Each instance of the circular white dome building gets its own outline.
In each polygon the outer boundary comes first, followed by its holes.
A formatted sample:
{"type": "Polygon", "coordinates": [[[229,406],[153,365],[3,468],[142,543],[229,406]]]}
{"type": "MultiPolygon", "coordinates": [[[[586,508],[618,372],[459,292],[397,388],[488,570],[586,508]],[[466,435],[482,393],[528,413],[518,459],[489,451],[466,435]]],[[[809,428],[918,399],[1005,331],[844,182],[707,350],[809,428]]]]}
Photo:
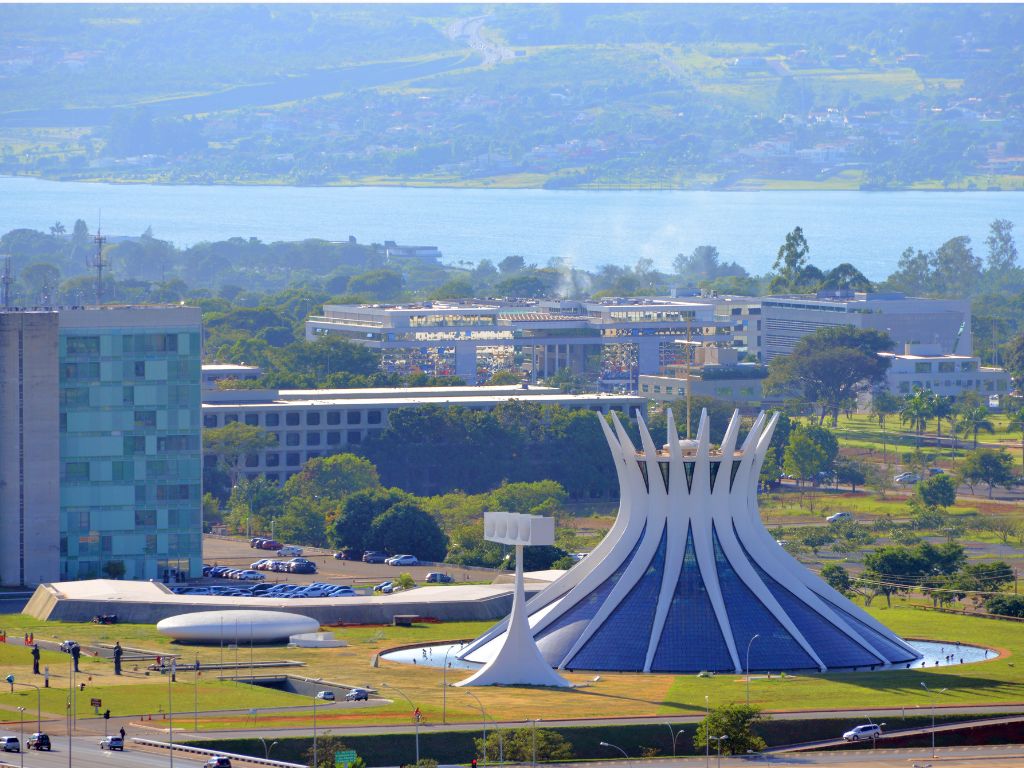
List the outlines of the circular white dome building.
{"type": "Polygon", "coordinates": [[[159,621],[156,626],[157,631],[178,641],[200,643],[259,643],[287,641],[291,635],[317,632],[320,624],[314,619],[300,614],[265,610],[222,610],[197,612],[176,615],[159,621]]]}

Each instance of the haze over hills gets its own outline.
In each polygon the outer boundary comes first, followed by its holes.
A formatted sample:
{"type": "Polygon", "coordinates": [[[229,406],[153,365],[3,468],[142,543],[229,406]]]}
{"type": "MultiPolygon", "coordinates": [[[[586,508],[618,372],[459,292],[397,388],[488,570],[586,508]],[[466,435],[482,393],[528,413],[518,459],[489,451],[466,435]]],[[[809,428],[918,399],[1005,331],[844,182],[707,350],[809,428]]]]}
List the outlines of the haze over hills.
{"type": "Polygon", "coordinates": [[[580,187],[787,188],[1018,188],[1024,185],[1023,13],[1019,5],[343,5],[171,6],[13,5],[0,8],[0,172],[57,178],[186,183],[383,184],[580,187]]]}

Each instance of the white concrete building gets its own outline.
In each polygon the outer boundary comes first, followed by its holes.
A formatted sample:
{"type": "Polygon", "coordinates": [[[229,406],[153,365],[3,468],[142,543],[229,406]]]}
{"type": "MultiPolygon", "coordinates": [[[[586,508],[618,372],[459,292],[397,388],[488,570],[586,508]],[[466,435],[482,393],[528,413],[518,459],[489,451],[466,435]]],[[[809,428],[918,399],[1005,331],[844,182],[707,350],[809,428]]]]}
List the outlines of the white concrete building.
{"type": "Polygon", "coordinates": [[[939,395],[957,398],[967,391],[973,391],[985,400],[992,396],[1005,395],[1012,390],[1011,376],[1001,368],[982,366],[978,356],[959,354],[944,354],[938,344],[905,344],[903,353],[880,353],[880,356],[891,359],[891,364],[886,376],[886,387],[893,394],[906,396],[916,389],[930,390],[939,395]]]}

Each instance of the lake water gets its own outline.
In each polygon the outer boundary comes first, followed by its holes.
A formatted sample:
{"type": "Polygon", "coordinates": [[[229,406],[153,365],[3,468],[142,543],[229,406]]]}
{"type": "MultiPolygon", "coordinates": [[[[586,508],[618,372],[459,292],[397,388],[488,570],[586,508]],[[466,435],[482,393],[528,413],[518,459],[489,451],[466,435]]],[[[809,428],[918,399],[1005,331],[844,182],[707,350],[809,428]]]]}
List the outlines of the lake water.
{"type": "Polygon", "coordinates": [[[101,209],[104,232],[117,235],[139,235],[150,225],[155,235],[183,247],[200,241],[253,236],[265,241],[316,238],[338,240],[353,235],[360,241],[439,246],[448,264],[520,255],[539,266],[558,256],[591,271],[605,263],[632,265],[641,257],[652,259],[658,268],[668,269],[676,253],[690,253],[697,245],[715,245],[725,260],[736,261],[755,274],[767,272],[786,233],[801,225],[809,243],[811,261],[823,269],[848,260],[876,281],[892,272],[904,247],[932,250],[953,236],[970,235],[977,255],[984,256],[989,223],[995,218],[1011,219],[1024,232],[1024,194],[1004,192],[805,192],[579,191],[422,189],[403,187],[282,187],[121,185],[42,181],[29,178],[0,177],[0,233],[20,226],[45,230],[58,219],[70,230],[75,219],[84,218],[93,230],[101,209]]]}

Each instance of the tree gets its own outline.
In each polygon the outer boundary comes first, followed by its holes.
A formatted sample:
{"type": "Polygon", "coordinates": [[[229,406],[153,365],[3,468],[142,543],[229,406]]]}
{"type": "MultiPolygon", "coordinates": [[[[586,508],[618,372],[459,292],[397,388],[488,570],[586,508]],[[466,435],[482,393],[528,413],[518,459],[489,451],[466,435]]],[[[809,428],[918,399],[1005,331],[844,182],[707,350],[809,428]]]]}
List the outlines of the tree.
{"type": "Polygon", "coordinates": [[[1014,483],[1013,471],[1013,461],[1010,455],[1003,449],[977,449],[967,454],[962,461],[960,469],[960,476],[963,482],[972,486],[980,481],[988,486],[988,498],[992,498],[992,493],[994,486],[999,485],[1009,487],[1014,483]]]}
{"type": "Polygon", "coordinates": [[[302,470],[287,480],[284,486],[284,493],[290,497],[300,496],[339,500],[352,493],[369,488],[380,487],[380,481],[375,466],[368,460],[350,453],[342,453],[326,457],[310,459],[302,470]]]}
{"type": "Polygon", "coordinates": [[[950,474],[940,474],[924,480],[917,485],[916,491],[923,503],[930,507],[949,507],[956,503],[957,483],[950,474]]]}
{"type": "Polygon", "coordinates": [[[416,555],[419,560],[430,562],[440,562],[444,560],[447,551],[448,541],[435,519],[412,499],[408,498],[397,502],[373,520],[368,535],[369,546],[395,554],[408,553],[416,555]]]}
{"type": "Polygon", "coordinates": [[[242,463],[247,455],[255,455],[277,443],[276,436],[256,426],[251,426],[236,421],[227,423],[223,427],[204,430],[203,437],[204,451],[217,457],[219,463],[229,476],[232,486],[237,485],[241,473],[242,463]]]}
{"type": "Polygon", "coordinates": [[[996,273],[1004,273],[1017,267],[1018,252],[1013,237],[1013,222],[1005,219],[995,219],[990,226],[990,233],[986,240],[986,244],[988,248],[987,261],[987,270],[996,273]]]}
{"type": "Polygon", "coordinates": [[[515,274],[521,271],[525,268],[525,261],[522,256],[515,255],[511,255],[500,260],[497,265],[499,272],[503,275],[510,275],[515,274]]]}
{"type": "Polygon", "coordinates": [[[863,576],[867,581],[872,582],[871,587],[874,594],[884,594],[888,605],[891,609],[891,594],[906,592],[911,587],[917,585],[917,580],[924,571],[925,565],[922,558],[905,546],[886,546],[866,555],[864,561],[866,567],[863,576]]]}
{"type": "Polygon", "coordinates": [[[996,595],[988,598],[985,603],[986,610],[990,613],[1006,616],[1024,618],[1024,596],[1012,595],[996,595]]]}
{"type": "Polygon", "coordinates": [[[321,548],[326,547],[328,543],[325,528],[327,516],[336,510],[331,500],[294,497],[286,501],[283,514],[276,519],[275,532],[277,537],[283,540],[321,548]]]}
{"type": "Polygon", "coordinates": [[[712,709],[698,726],[693,739],[694,749],[703,751],[710,736],[720,737],[728,736],[719,742],[723,754],[733,754],[744,755],[749,751],[759,752],[767,746],[765,740],[752,732],[755,726],[770,719],[756,707],[745,705],[731,704],[712,709]]]}
{"type": "MultiPolygon", "coordinates": [[[[317,761],[315,766],[313,760],[314,751],[312,743],[304,754],[304,763],[314,768],[336,768],[335,753],[349,749],[340,737],[332,736],[320,736],[317,745],[317,761]]],[[[365,762],[362,757],[357,757],[355,762],[351,763],[349,768],[365,768],[365,762]]]]}
{"type": "Polygon", "coordinates": [[[1024,406],[1018,410],[1009,414],[1010,418],[1007,427],[1007,431],[1018,431],[1021,435],[1021,446],[1022,466],[1024,466],[1024,406]]]}
{"type": "Polygon", "coordinates": [[[958,236],[947,241],[936,250],[933,261],[934,265],[933,278],[935,292],[941,295],[970,296],[981,278],[981,260],[974,255],[970,245],[971,239],[966,236],[958,236]]]}
{"type": "Polygon", "coordinates": [[[978,443],[978,432],[983,430],[989,433],[994,433],[994,426],[989,417],[989,411],[986,406],[979,404],[970,404],[966,400],[958,411],[960,425],[967,434],[973,434],[973,445],[976,450],[978,443]]]}
{"type": "Polygon", "coordinates": [[[369,271],[352,277],[348,282],[347,291],[354,294],[365,294],[379,300],[388,301],[397,297],[403,289],[404,281],[402,273],[387,269],[378,269],[369,271]]]}
{"type": "Polygon", "coordinates": [[[55,222],[49,229],[51,236],[63,236],[66,232],[66,227],[59,221],[55,222]]]}
{"type": "Polygon", "coordinates": [[[893,349],[893,343],[887,334],[874,330],[862,330],[847,326],[829,326],[802,338],[795,345],[792,354],[774,358],[770,363],[769,389],[777,391],[800,390],[806,401],[821,404],[825,412],[831,413],[833,427],[837,425],[841,404],[861,391],[882,382],[891,361],[877,353],[893,349]]]}
{"type": "Polygon", "coordinates": [[[485,753],[483,739],[475,739],[474,743],[477,753],[485,754],[487,762],[495,762],[499,760],[499,754],[506,762],[519,763],[531,763],[535,757],[537,761],[565,761],[574,759],[575,755],[572,746],[565,737],[556,731],[540,728],[520,728],[512,730],[501,729],[500,733],[493,731],[488,733],[485,753]]]}
{"type": "Polygon", "coordinates": [[[283,492],[280,486],[262,476],[258,476],[252,479],[242,478],[232,487],[227,506],[228,511],[224,521],[236,531],[249,532],[269,533],[273,527],[273,521],[281,514],[285,501],[283,492]]]}
{"type": "Polygon", "coordinates": [[[856,492],[857,486],[865,484],[867,480],[867,473],[863,464],[852,460],[840,458],[834,464],[834,469],[837,483],[850,485],[852,491],[856,492]]]}
{"type": "Polygon", "coordinates": [[[360,551],[370,549],[369,538],[370,528],[376,518],[400,501],[410,498],[408,494],[396,488],[371,488],[355,492],[345,497],[334,519],[329,535],[332,545],[338,549],[349,548],[360,551]]]}
{"type": "Polygon", "coordinates": [[[933,392],[915,387],[914,391],[904,399],[903,405],[899,412],[901,423],[909,423],[917,436],[917,445],[921,446],[922,434],[926,429],[928,421],[932,418],[935,396],[933,392]]]}
{"type": "Polygon", "coordinates": [[[1019,386],[1024,385],[1024,331],[1014,337],[1004,348],[1004,354],[1003,358],[1005,367],[1012,377],[1015,383],[1019,386]]]}
{"type": "Polygon", "coordinates": [[[847,596],[851,590],[851,581],[848,572],[840,565],[833,563],[828,563],[822,569],[820,575],[825,582],[839,593],[847,596]]]}
{"type": "Polygon", "coordinates": [[[771,282],[770,289],[772,293],[785,292],[792,292],[799,289],[807,263],[807,256],[809,252],[809,247],[800,226],[797,227],[786,235],[784,243],[779,247],[776,259],[773,265],[776,275],[771,282]]]}

